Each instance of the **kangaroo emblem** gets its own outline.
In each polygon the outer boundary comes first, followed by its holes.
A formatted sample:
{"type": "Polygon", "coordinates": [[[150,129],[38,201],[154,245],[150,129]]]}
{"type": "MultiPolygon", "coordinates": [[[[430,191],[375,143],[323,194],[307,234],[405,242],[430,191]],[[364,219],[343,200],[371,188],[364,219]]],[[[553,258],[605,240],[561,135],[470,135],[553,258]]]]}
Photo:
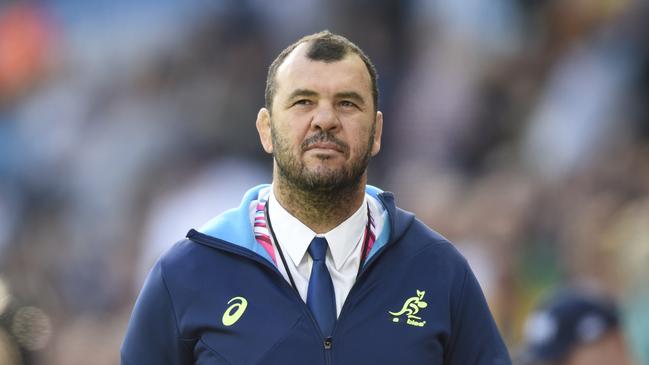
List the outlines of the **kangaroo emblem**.
{"type": "Polygon", "coordinates": [[[407,318],[406,323],[413,326],[422,327],[425,325],[426,321],[420,321],[421,317],[417,316],[418,312],[422,309],[427,307],[428,305],[423,299],[425,291],[416,290],[416,296],[411,297],[407,299],[400,310],[396,312],[389,311],[388,313],[393,316],[392,321],[395,322],[399,322],[401,316],[406,314],[407,318]]]}

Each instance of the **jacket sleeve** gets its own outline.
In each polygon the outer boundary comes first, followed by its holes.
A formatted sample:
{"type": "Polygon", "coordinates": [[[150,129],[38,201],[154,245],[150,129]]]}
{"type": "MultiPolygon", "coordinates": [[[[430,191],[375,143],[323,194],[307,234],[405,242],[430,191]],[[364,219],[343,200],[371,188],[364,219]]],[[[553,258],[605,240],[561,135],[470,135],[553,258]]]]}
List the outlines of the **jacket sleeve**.
{"type": "Polygon", "coordinates": [[[176,365],[193,364],[190,341],[182,339],[179,332],[176,315],[167,286],[164,279],[160,260],[149,274],[135,304],[121,350],[121,365],[176,365]]]}
{"type": "Polygon", "coordinates": [[[491,314],[481,289],[472,271],[467,264],[463,282],[459,291],[459,295],[452,299],[454,303],[451,315],[452,330],[445,357],[445,365],[511,365],[509,354],[491,314]]]}

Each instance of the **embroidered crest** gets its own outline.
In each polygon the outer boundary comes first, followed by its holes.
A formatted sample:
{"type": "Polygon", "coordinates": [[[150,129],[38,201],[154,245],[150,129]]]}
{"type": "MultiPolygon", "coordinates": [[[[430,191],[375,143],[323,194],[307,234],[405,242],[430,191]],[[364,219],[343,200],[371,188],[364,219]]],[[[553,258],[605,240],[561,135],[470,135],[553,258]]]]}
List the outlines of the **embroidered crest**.
{"type": "Polygon", "coordinates": [[[425,293],[425,291],[416,290],[416,296],[411,297],[407,299],[400,310],[396,312],[389,311],[388,313],[393,316],[392,321],[398,323],[402,317],[402,316],[406,315],[406,323],[411,326],[422,327],[426,324],[426,321],[422,321],[421,317],[417,316],[421,309],[425,308],[429,305],[423,300],[425,293]]]}

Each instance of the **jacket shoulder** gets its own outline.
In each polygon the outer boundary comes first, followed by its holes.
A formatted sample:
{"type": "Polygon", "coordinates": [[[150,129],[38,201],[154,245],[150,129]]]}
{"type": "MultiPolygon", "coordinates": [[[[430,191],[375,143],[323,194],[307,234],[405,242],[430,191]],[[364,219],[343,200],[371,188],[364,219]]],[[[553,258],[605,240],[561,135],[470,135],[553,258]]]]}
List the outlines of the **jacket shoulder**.
{"type": "Polygon", "coordinates": [[[415,248],[425,249],[429,249],[437,252],[443,254],[462,257],[461,255],[457,250],[452,242],[440,233],[428,226],[419,219],[415,217],[412,223],[402,238],[415,248]]]}
{"type": "Polygon", "coordinates": [[[194,285],[186,285],[190,282],[193,282],[198,277],[214,271],[219,266],[214,257],[219,255],[219,251],[186,238],[177,242],[173,245],[159,258],[154,267],[158,269],[162,279],[168,287],[171,294],[182,288],[186,290],[194,285]]]}
{"type": "Polygon", "coordinates": [[[159,265],[164,272],[189,265],[200,255],[201,249],[199,245],[189,239],[185,238],[186,239],[179,240],[163,253],[158,260],[157,265],[159,265]]]}

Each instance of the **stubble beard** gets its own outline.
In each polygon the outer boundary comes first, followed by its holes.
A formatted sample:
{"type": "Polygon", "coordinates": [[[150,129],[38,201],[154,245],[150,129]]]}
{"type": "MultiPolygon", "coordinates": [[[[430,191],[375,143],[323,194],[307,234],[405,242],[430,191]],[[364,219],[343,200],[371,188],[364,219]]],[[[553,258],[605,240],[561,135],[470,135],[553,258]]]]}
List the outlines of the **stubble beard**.
{"type": "MultiPolygon", "coordinates": [[[[277,167],[279,177],[290,189],[299,191],[304,194],[318,194],[322,198],[332,202],[345,197],[349,193],[359,189],[371,157],[371,151],[375,130],[375,125],[372,126],[369,140],[364,151],[358,154],[359,158],[352,161],[349,165],[345,164],[337,168],[332,168],[322,165],[312,168],[308,168],[300,156],[295,156],[291,151],[289,143],[280,135],[271,122],[271,135],[273,143],[273,154],[277,167]]],[[[302,144],[300,150],[302,154],[310,144],[324,141],[336,143],[347,157],[350,151],[348,145],[336,139],[333,135],[323,132],[308,138],[302,144]]],[[[329,156],[317,156],[324,161],[329,156]]]]}

